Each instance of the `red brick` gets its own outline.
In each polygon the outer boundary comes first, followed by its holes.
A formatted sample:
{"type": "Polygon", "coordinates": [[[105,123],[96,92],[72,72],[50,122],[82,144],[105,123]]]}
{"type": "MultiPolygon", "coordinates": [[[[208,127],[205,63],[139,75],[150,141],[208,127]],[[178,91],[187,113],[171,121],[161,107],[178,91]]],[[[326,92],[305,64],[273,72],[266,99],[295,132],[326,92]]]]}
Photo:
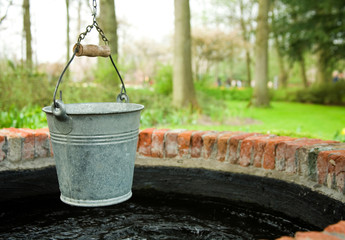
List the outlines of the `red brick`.
{"type": "Polygon", "coordinates": [[[44,128],[42,129],[37,129],[35,132],[35,157],[39,158],[42,157],[46,157],[50,156],[49,143],[49,132],[48,128],[44,128]]]}
{"type": "Polygon", "coordinates": [[[328,157],[330,153],[330,151],[323,151],[319,153],[317,159],[317,167],[318,183],[321,184],[325,184],[327,179],[328,169],[328,157]]]}
{"type": "Polygon", "coordinates": [[[328,187],[337,188],[341,192],[345,193],[345,150],[332,150],[328,151],[321,151],[318,156],[317,161],[317,167],[318,183],[326,185],[326,183],[328,187]]]}
{"type": "Polygon", "coordinates": [[[263,167],[262,166],[263,157],[265,148],[267,141],[264,137],[263,139],[260,139],[254,142],[253,149],[254,154],[253,155],[253,166],[259,168],[263,167]]]}
{"type": "Polygon", "coordinates": [[[206,134],[202,136],[203,140],[203,152],[202,157],[206,159],[208,159],[212,156],[210,155],[216,155],[216,153],[217,149],[215,148],[218,136],[221,133],[217,132],[212,133],[206,134]]]}
{"type": "Polygon", "coordinates": [[[151,151],[151,155],[152,157],[163,158],[164,156],[164,149],[165,145],[164,141],[165,133],[170,130],[166,129],[157,129],[153,131],[152,136],[151,151]]]}
{"type": "Polygon", "coordinates": [[[325,232],[334,233],[343,234],[345,238],[345,221],[340,221],[337,223],[329,226],[324,229],[325,232]]]}
{"type": "Polygon", "coordinates": [[[232,136],[240,134],[240,132],[228,132],[220,135],[219,136],[217,140],[217,154],[216,159],[221,162],[227,161],[228,155],[228,149],[229,141],[232,136]]]}
{"type": "Polygon", "coordinates": [[[194,132],[191,137],[191,157],[194,158],[200,158],[201,156],[202,151],[203,147],[203,140],[202,136],[205,134],[207,134],[211,132],[209,131],[196,131],[198,132],[194,132]]]}
{"type": "Polygon", "coordinates": [[[138,153],[145,156],[151,156],[151,150],[152,138],[152,134],[155,129],[153,128],[150,128],[140,131],[138,141],[138,153]]]}
{"type": "Polygon", "coordinates": [[[287,144],[291,142],[280,142],[282,143],[278,143],[276,149],[276,170],[280,171],[284,171],[285,169],[285,155],[287,144]]]}
{"type": "Polygon", "coordinates": [[[230,138],[229,145],[229,162],[233,164],[238,164],[239,156],[239,152],[242,140],[248,137],[254,136],[260,134],[254,133],[246,133],[238,135],[237,135],[230,138]]]}
{"type": "Polygon", "coordinates": [[[34,159],[35,155],[35,131],[30,129],[17,129],[18,133],[23,139],[22,156],[22,160],[34,159]]]}
{"type": "Polygon", "coordinates": [[[292,142],[287,143],[287,145],[285,151],[285,163],[286,167],[285,171],[288,172],[295,173],[299,171],[298,166],[299,168],[299,164],[296,160],[296,153],[299,148],[307,146],[310,146],[322,143],[323,141],[319,139],[305,139],[301,138],[303,139],[298,139],[292,142]]]}
{"type": "Polygon", "coordinates": [[[326,234],[327,233],[317,232],[312,231],[310,232],[297,232],[295,236],[295,239],[298,240],[341,240],[338,237],[326,234]]]}
{"type": "Polygon", "coordinates": [[[248,166],[253,163],[254,157],[254,147],[256,140],[264,138],[268,138],[268,135],[261,135],[259,136],[255,136],[249,137],[243,140],[241,144],[240,154],[239,159],[239,164],[242,166],[248,166]]]}
{"type": "Polygon", "coordinates": [[[334,180],[334,183],[332,182],[334,188],[343,193],[345,193],[345,150],[332,150],[334,151],[329,151],[331,152],[328,158],[329,158],[328,173],[331,177],[332,176],[331,180],[334,180]]]}
{"type": "Polygon", "coordinates": [[[177,142],[178,136],[179,134],[185,130],[172,130],[165,133],[165,156],[168,158],[173,158],[177,156],[178,156],[178,140],[177,142]]]}
{"type": "Polygon", "coordinates": [[[289,141],[293,138],[290,137],[280,136],[279,137],[275,137],[267,139],[267,143],[266,143],[263,155],[263,162],[262,167],[266,169],[275,169],[275,164],[276,150],[276,146],[280,143],[284,141],[289,141]]]}
{"type": "Polygon", "coordinates": [[[301,138],[299,139],[293,139],[289,141],[282,142],[277,145],[276,152],[276,165],[277,163],[276,169],[282,171],[287,169],[287,172],[294,172],[296,169],[295,159],[297,150],[298,149],[303,146],[307,146],[305,145],[309,142],[311,143],[307,145],[315,144],[314,143],[316,144],[315,140],[318,141],[322,141],[318,139],[313,139],[301,138]]]}
{"type": "Polygon", "coordinates": [[[190,157],[191,142],[191,138],[192,134],[196,131],[186,131],[178,134],[178,139],[177,139],[179,155],[181,157],[190,157]]]}

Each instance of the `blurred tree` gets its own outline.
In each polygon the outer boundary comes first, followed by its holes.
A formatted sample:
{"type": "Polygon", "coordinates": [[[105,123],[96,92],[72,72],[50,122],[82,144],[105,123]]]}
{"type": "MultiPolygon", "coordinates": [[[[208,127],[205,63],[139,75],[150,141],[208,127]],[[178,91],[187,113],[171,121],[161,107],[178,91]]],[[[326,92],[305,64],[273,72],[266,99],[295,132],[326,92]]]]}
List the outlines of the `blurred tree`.
{"type": "MultiPolygon", "coordinates": [[[[228,33],[219,29],[196,29],[192,35],[192,50],[194,65],[194,74],[196,75],[195,79],[198,79],[199,74],[207,74],[212,65],[216,65],[224,61],[232,63],[235,58],[240,55],[240,51],[245,45],[241,37],[235,31],[228,33]]],[[[233,69],[232,64],[227,65],[229,75],[232,75],[233,69]]]]}
{"type": "Polygon", "coordinates": [[[82,4],[82,0],[78,0],[78,4],[77,11],[78,11],[77,14],[77,32],[80,32],[81,30],[81,18],[82,4]]]}
{"type": "Polygon", "coordinates": [[[217,18],[224,22],[224,18],[227,19],[230,26],[234,26],[234,24],[238,24],[238,25],[241,30],[242,41],[246,44],[242,48],[245,52],[246,66],[246,75],[247,86],[251,86],[252,77],[251,74],[251,64],[252,60],[251,53],[251,37],[253,33],[253,29],[254,19],[253,14],[254,10],[254,6],[255,0],[241,0],[237,1],[233,0],[214,0],[215,4],[222,7],[227,9],[225,17],[217,18]],[[239,11],[239,15],[235,14],[239,11]]]}
{"type": "Polygon", "coordinates": [[[197,107],[197,103],[192,75],[191,56],[191,42],[190,19],[190,13],[189,0],[174,0],[175,20],[174,47],[174,53],[173,76],[173,104],[177,107],[189,107],[187,106],[197,107]]]}
{"type": "Polygon", "coordinates": [[[286,39],[287,37],[285,32],[280,32],[280,27],[281,29],[280,23],[282,22],[277,21],[276,16],[280,15],[281,11],[284,11],[285,7],[282,3],[277,1],[273,1],[271,5],[272,6],[271,15],[271,24],[270,28],[273,36],[274,44],[277,54],[279,70],[278,81],[278,86],[285,89],[287,88],[288,82],[289,69],[286,65],[286,61],[285,60],[286,58],[283,50],[284,46],[285,43],[286,45],[286,39]]]}
{"type": "Polygon", "coordinates": [[[256,37],[255,50],[255,67],[254,71],[255,75],[254,80],[255,78],[255,84],[252,101],[252,104],[257,107],[269,107],[269,98],[267,82],[268,78],[268,37],[269,33],[268,20],[268,14],[269,10],[270,0],[258,0],[259,5],[257,21],[256,37]]]}
{"type": "MultiPolygon", "coordinates": [[[[70,22],[69,5],[69,0],[65,0],[66,8],[66,18],[67,22],[66,33],[66,47],[67,51],[66,58],[66,64],[70,59],[70,36],[69,38],[70,30],[70,22]]],[[[70,74],[69,75],[69,70],[68,68],[65,74],[66,78],[68,78],[70,74]]]]}
{"type": "Polygon", "coordinates": [[[13,1],[11,0],[9,0],[7,4],[6,2],[6,6],[2,6],[3,4],[4,3],[0,3],[0,9],[5,9],[5,12],[3,13],[1,13],[0,18],[0,24],[4,21],[7,16],[8,11],[9,7],[13,4],[13,1]]]}
{"type": "MultiPolygon", "coordinates": [[[[241,15],[240,20],[242,32],[243,40],[248,43],[250,42],[250,35],[252,31],[252,18],[251,13],[253,6],[253,1],[247,1],[241,0],[239,1],[240,7],[240,11],[241,15]],[[248,15],[248,17],[245,16],[248,15]]],[[[248,45],[245,49],[246,55],[246,64],[247,78],[248,86],[251,86],[251,80],[252,82],[251,73],[251,58],[250,49],[248,45]]]]}
{"type": "MultiPolygon", "coordinates": [[[[111,48],[112,55],[114,58],[114,60],[117,59],[118,53],[118,43],[117,26],[117,22],[115,8],[115,4],[114,0],[100,0],[100,5],[99,24],[101,28],[107,37],[109,41],[109,44],[111,48]]],[[[102,43],[102,41],[100,38],[100,43],[102,43]]]]}
{"type": "Polygon", "coordinates": [[[25,37],[26,47],[26,64],[27,68],[32,69],[33,65],[32,60],[32,39],[31,30],[30,11],[30,4],[29,0],[23,0],[23,6],[22,4],[23,12],[23,32],[25,37]]]}
{"type": "Polygon", "coordinates": [[[301,68],[303,73],[303,56],[305,52],[312,52],[317,57],[316,66],[317,70],[316,79],[317,83],[322,83],[330,81],[331,77],[331,72],[339,60],[345,59],[343,52],[345,51],[345,2],[342,0],[334,0],[324,1],[306,0],[302,1],[296,0],[280,0],[286,7],[286,11],[282,12],[276,19],[281,22],[282,28],[279,30],[288,34],[286,49],[290,57],[300,62],[301,68]]]}

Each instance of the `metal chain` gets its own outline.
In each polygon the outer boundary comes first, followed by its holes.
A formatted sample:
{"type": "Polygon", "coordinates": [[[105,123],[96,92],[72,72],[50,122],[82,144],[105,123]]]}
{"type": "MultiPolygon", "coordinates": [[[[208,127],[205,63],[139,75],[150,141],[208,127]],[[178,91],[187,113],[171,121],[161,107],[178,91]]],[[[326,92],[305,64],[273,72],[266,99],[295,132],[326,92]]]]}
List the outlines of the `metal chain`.
{"type": "Polygon", "coordinates": [[[109,42],[105,35],[103,31],[99,26],[96,19],[97,11],[97,4],[96,0],[93,0],[93,9],[92,11],[93,21],[92,25],[88,25],[85,32],[83,32],[79,35],[77,43],[79,44],[86,36],[92,29],[94,26],[100,35],[105,44],[109,44],[109,42]]]}

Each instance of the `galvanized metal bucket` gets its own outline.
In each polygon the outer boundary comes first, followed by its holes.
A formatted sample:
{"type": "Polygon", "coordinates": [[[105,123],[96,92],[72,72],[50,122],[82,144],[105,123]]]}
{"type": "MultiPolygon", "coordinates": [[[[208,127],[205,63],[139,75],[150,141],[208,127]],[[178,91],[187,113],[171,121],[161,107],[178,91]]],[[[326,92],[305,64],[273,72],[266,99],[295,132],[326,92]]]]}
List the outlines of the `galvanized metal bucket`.
{"type": "MultiPolygon", "coordinates": [[[[120,203],[130,198],[132,194],[131,190],[133,178],[140,119],[140,112],[145,106],[138,104],[128,103],[128,98],[125,93],[121,92],[118,97],[118,102],[64,104],[60,95],[60,100],[55,100],[55,96],[62,77],[69,64],[68,63],[60,78],[56,87],[52,106],[43,107],[43,111],[46,112],[56,166],[59,185],[61,193],[60,199],[64,202],[71,205],[92,207],[97,206],[105,206],[120,203]],[[127,102],[120,101],[125,99],[127,102]]],[[[72,61],[76,51],[73,56],[69,63],[72,61]]],[[[122,90],[125,89],[123,84],[122,90]]]]}

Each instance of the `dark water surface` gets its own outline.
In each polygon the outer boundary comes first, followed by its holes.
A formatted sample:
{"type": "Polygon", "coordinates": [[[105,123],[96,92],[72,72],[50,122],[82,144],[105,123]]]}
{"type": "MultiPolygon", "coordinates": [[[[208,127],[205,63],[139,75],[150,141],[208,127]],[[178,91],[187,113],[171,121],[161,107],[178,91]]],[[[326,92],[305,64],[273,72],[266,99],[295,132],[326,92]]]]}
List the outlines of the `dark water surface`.
{"type": "Polygon", "coordinates": [[[196,196],[156,193],[138,193],[134,192],[132,199],[120,204],[107,207],[91,208],[73,207],[60,202],[59,197],[54,195],[18,200],[1,204],[0,219],[0,239],[75,239],[79,240],[90,239],[273,239],[283,235],[292,235],[297,231],[315,230],[315,227],[273,212],[257,206],[249,206],[196,196]]]}

